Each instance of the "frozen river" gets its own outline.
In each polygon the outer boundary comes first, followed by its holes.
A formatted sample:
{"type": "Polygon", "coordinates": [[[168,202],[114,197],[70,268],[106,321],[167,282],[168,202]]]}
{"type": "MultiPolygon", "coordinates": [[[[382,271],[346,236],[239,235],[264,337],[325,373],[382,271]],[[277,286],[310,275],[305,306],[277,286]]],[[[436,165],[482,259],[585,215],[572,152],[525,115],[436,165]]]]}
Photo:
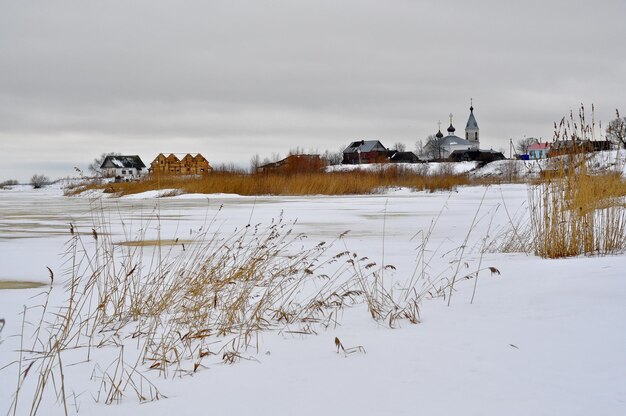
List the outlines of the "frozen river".
{"type": "MultiPolygon", "coordinates": [[[[171,255],[182,254],[182,245],[203,230],[227,236],[249,224],[269,224],[282,216],[286,222],[295,222],[294,231],[307,235],[302,247],[333,241],[344,231],[350,232],[328,252],[328,256],[347,249],[380,264],[395,266],[384,276],[390,287],[402,287],[416,268],[415,259],[423,236],[432,230],[428,241],[429,275],[449,277],[457,266],[469,271],[483,267],[475,304],[471,304],[473,279],[458,282],[451,308],[439,299],[425,300],[420,307],[422,323],[416,326],[403,321],[397,331],[371,319],[363,304],[340,311],[335,327],[318,328],[315,336],[284,335],[273,332],[260,334],[258,351],[247,351],[251,358],[231,367],[220,363],[218,357],[192,376],[164,380],[142,366],[141,373],[150,377],[169,398],[141,405],[132,396],[123,398],[121,405],[107,406],[93,399],[101,387],[93,378],[93,370],[111,365],[111,357],[86,364],[76,351],[63,353],[72,414],[137,415],[170,414],[185,409],[188,413],[247,414],[303,415],[336,414],[424,414],[545,415],[626,414],[626,390],[622,379],[626,371],[625,304],[624,255],[546,260],[524,253],[481,253],[482,243],[509,226],[509,219],[524,211],[529,189],[523,184],[488,187],[465,187],[453,192],[430,193],[395,190],[368,196],[246,197],[223,195],[154,198],[152,194],[121,198],[64,197],[60,188],[33,190],[26,187],[0,191],[0,281],[39,282],[45,286],[27,289],[0,289],[0,317],[5,323],[0,336],[0,377],[0,412],[6,412],[16,386],[19,337],[24,307],[29,307],[26,332],[36,329],[43,291],[50,287],[49,266],[55,277],[50,293],[51,311],[67,302],[63,274],[63,254],[70,239],[70,228],[79,233],[87,246],[94,243],[92,232],[109,234],[113,243],[157,239],[179,242],[166,248],[171,255]],[[362,346],[368,353],[347,357],[336,353],[335,336],[348,346],[362,346]],[[496,266],[502,275],[490,275],[487,266],[496,266]]],[[[64,414],[58,399],[47,397],[40,414],[64,414]]],[[[21,411],[29,407],[27,385],[21,411]]],[[[135,341],[122,339],[130,352],[135,341]]]]}
{"type": "MultiPolygon", "coordinates": [[[[114,242],[136,239],[140,233],[145,233],[145,238],[154,240],[160,230],[160,237],[167,240],[186,239],[201,227],[210,226],[212,230],[228,233],[247,224],[266,224],[281,215],[288,221],[297,221],[295,232],[305,233],[314,242],[333,240],[342,232],[349,231],[347,239],[353,250],[365,250],[376,256],[382,251],[383,231],[393,251],[387,254],[393,257],[399,249],[405,252],[417,244],[412,239],[419,232],[428,229],[432,221],[442,213],[443,221],[432,237],[451,241],[450,228],[467,231],[482,199],[485,188],[463,188],[459,192],[430,194],[399,191],[381,195],[338,197],[319,196],[301,197],[244,197],[227,195],[209,196],[192,195],[172,198],[152,198],[139,196],[120,198],[65,197],[58,188],[35,190],[23,186],[12,191],[0,191],[0,262],[4,265],[0,274],[0,280],[13,279],[48,281],[47,266],[58,271],[65,243],[70,237],[70,223],[78,232],[91,233],[92,227],[100,228],[103,222],[108,225],[114,242]]],[[[494,187],[486,196],[479,217],[491,216],[502,203],[503,194],[494,187]]],[[[505,197],[511,206],[518,208],[527,194],[524,186],[513,186],[505,189],[505,197]]]]}

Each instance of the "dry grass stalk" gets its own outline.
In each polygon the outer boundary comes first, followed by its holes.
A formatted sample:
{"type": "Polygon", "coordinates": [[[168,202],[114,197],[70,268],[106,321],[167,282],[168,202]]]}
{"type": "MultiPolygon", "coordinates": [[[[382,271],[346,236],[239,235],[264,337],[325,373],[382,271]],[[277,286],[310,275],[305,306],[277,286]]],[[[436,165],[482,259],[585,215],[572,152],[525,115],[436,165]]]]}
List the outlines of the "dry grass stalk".
{"type": "Polygon", "coordinates": [[[512,225],[513,231],[500,236],[491,248],[501,251],[515,251],[532,252],[536,255],[547,258],[557,258],[584,255],[601,255],[617,253],[626,250],[626,207],[623,200],[626,195],[626,181],[618,171],[592,174],[592,158],[584,144],[584,140],[595,138],[595,124],[588,125],[585,120],[584,109],[582,105],[577,122],[570,113],[570,120],[563,119],[557,126],[555,122],[555,141],[569,139],[573,144],[568,153],[550,160],[550,168],[543,174],[543,179],[529,188],[528,209],[530,217],[526,220],[522,219],[512,225]]]}
{"type": "Polygon", "coordinates": [[[107,193],[122,195],[134,194],[153,190],[174,189],[186,193],[199,193],[208,194],[221,193],[245,195],[347,195],[376,193],[385,188],[394,187],[406,187],[421,191],[451,190],[458,186],[470,184],[469,176],[463,174],[459,175],[448,171],[437,175],[424,175],[393,165],[378,170],[343,172],[311,172],[295,174],[243,174],[239,172],[217,172],[201,177],[185,177],[169,176],[149,177],[141,181],[133,182],[86,185],[66,190],[69,196],[92,189],[100,189],[107,193]]]}
{"type": "Polygon", "coordinates": [[[337,348],[337,353],[339,353],[340,349],[341,349],[346,357],[351,354],[358,352],[365,354],[366,352],[365,348],[362,346],[360,346],[345,348],[342,343],[337,336],[334,341],[337,348]]]}
{"type": "MultiPolygon", "coordinates": [[[[251,348],[259,350],[258,334],[262,331],[273,330],[296,334],[316,334],[318,326],[326,327],[337,325],[338,310],[365,302],[372,318],[393,328],[403,319],[416,324],[420,321],[420,303],[424,298],[442,296],[451,285],[445,271],[432,276],[430,261],[436,253],[425,248],[436,221],[423,236],[414,274],[402,288],[393,285],[394,265],[382,265],[348,250],[332,255],[330,251],[338,241],[345,244],[346,232],[329,245],[324,242],[312,246],[280,216],[268,225],[249,225],[226,236],[211,230],[213,219],[193,239],[184,252],[179,245],[168,246],[164,253],[162,244],[154,246],[113,244],[110,218],[100,204],[94,208],[92,215],[94,223],[92,233],[82,233],[72,227],[70,240],[66,248],[67,303],[57,311],[47,312],[48,292],[33,347],[21,350],[31,363],[36,363],[38,376],[34,383],[30,414],[37,414],[46,395],[53,394],[65,407],[70,393],[67,389],[66,359],[60,356],[70,348],[82,352],[85,361],[95,360],[104,351],[118,351],[117,356],[105,370],[96,365],[92,379],[101,382],[96,399],[108,404],[117,402],[130,393],[140,401],[157,400],[163,396],[154,383],[154,376],[171,377],[194,373],[217,359],[228,365],[245,358],[244,353],[251,348]],[[63,380],[60,385],[52,384],[54,391],[50,391],[50,380],[63,380]],[[383,271],[390,275],[383,280],[383,271]]],[[[17,391],[31,378],[21,365],[17,391]]],[[[135,241],[144,241],[147,224],[143,224],[135,241]]],[[[24,396],[16,394],[13,409],[23,409],[19,405],[24,396]]],[[[365,350],[360,346],[345,350],[346,354],[365,350]]],[[[159,221],[158,208],[147,221],[159,221]]],[[[131,232],[122,225],[128,242],[131,232]]]]}

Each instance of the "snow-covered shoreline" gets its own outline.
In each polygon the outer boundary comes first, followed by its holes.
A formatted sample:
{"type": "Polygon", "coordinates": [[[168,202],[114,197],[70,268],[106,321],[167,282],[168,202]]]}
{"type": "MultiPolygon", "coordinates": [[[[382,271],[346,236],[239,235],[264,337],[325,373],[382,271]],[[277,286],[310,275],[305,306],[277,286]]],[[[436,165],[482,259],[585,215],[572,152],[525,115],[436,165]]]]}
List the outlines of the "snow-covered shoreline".
{"type": "MultiPolygon", "coordinates": [[[[245,197],[230,195],[183,195],[155,199],[155,192],[120,198],[64,198],[61,186],[35,190],[25,188],[0,193],[0,262],[4,269],[0,279],[32,280],[49,283],[48,266],[54,271],[49,310],[64,306],[67,299],[63,277],[65,245],[72,231],[84,233],[88,245],[95,215],[106,217],[113,242],[128,240],[140,232],[148,238],[182,239],[208,224],[226,234],[249,224],[268,224],[280,215],[296,223],[294,231],[307,234],[306,245],[332,240],[346,230],[345,247],[363,257],[395,266],[384,275],[398,292],[415,271],[415,261],[422,237],[432,228],[428,243],[432,275],[451,273],[451,264],[469,233],[461,267],[471,271],[479,265],[496,267],[501,275],[484,272],[479,275],[475,300],[470,304],[475,279],[458,281],[450,307],[440,298],[424,301],[420,306],[421,324],[399,321],[399,328],[391,329],[371,319],[364,305],[339,310],[336,325],[316,328],[317,335],[270,331],[259,334],[258,349],[248,349],[239,363],[227,366],[218,359],[206,361],[196,374],[164,379],[143,366],[138,367],[168,398],[140,405],[130,393],[119,404],[107,406],[94,400],[100,387],[93,368],[106,368],[115,359],[102,350],[94,361],[86,363],[80,349],[62,354],[71,414],[168,414],[172,412],[238,414],[397,414],[572,415],[595,414],[618,415],[626,413],[626,388],[622,380],[626,370],[626,321],[626,280],[623,276],[626,255],[548,260],[525,254],[480,253],[483,240],[509,222],[503,204],[511,212],[524,208],[528,185],[511,184],[459,188],[454,192],[431,193],[392,189],[383,194],[352,196],[245,197]],[[336,352],[335,336],[347,347],[363,346],[365,352],[346,356],[336,352]],[[471,231],[470,222],[478,211],[478,225],[471,231]]],[[[23,306],[29,306],[27,328],[34,327],[43,299],[40,289],[0,290],[0,317],[6,321],[0,340],[0,376],[0,409],[7,410],[16,387],[18,354],[23,306]]],[[[41,414],[63,414],[61,402],[49,396],[41,407],[41,414]]],[[[22,390],[23,411],[29,406],[30,383],[22,390]]],[[[137,347],[133,339],[126,339],[128,351],[137,347]]],[[[173,254],[182,253],[182,247],[173,246],[173,254]]]]}

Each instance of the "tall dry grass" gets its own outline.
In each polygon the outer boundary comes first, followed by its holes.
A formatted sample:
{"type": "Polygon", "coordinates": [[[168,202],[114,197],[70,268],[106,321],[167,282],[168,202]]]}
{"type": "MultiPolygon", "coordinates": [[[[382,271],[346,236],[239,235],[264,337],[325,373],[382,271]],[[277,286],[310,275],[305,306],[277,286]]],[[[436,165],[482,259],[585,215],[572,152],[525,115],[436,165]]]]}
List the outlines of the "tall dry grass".
{"type": "MultiPolygon", "coordinates": [[[[531,188],[529,195],[530,223],[533,240],[533,250],[536,255],[548,258],[556,258],[582,255],[600,255],[620,252],[626,248],[626,212],[624,201],[626,194],[626,181],[618,174],[589,175],[584,160],[576,169],[568,169],[565,165],[548,180],[531,188]]],[[[569,159],[576,158],[584,155],[569,155],[569,159]]]]}
{"type": "MultiPolygon", "coordinates": [[[[344,232],[331,242],[309,243],[304,235],[295,232],[294,225],[278,217],[269,224],[250,224],[225,235],[215,229],[216,217],[208,220],[195,235],[183,242],[171,235],[165,240],[171,245],[157,244],[149,247],[145,229],[161,227],[158,206],[151,215],[145,215],[138,231],[128,230],[122,221],[122,234],[130,244],[115,244],[111,215],[98,202],[92,211],[93,227],[88,233],[69,225],[71,237],[66,247],[65,294],[67,301],[58,309],[50,307],[49,301],[53,286],[44,294],[44,302],[23,314],[22,344],[17,369],[16,390],[9,414],[39,414],[45,403],[59,403],[68,414],[77,401],[66,371],[92,362],[91,380],[97,386],[90,392],[96,401],[111,405],[131,396],[140,402],[156,400],[165,397],[157,385],[158,378],[191,375],[216,362],[230,364],[255,357],[247,351],[260,349],[260,334],[264,331],[279,331],[285,334],[307,335],[339,325],[345,308],[363,303],[372,319],[393,328],[403,321],[420,323],[420,304],[426,298],[451,296],[455,282],[477,277],[480,272],[493,269],[478,267],[467,273],[464,256],[467,236],[462,248],[442,254],[428,245],[439,216],[435,218],[427,231],[418,233],[415,267],[411,275],[394,281],[394,273],[408,273],[384,262],[384,247],[381,262],[348,250],[344,232]],[[446,267],[443,271],[430,263],[441,258],[446,267]],[[34,334],[24,332],[27,327],[37,328],[34,334]]],[[[345,354],[365,351],[363,347],[346,348],[336,341],[345,354]]]]}
{"type": "Polygon", "coordinates": [[[541,179],[529,186],[528,209],[529,215],[527,219],[518,221],[505,233],[494,240],[491,248],[500,251],[517,251],[532,252],[536,255],[546,258],[558,258],[582,255],[603,255],[626,251],[626,181],[622,175],[622,167],[616,162],[611,164],[616,170],[597,174],[592,173],[593,154],[589,152],[584,140],[595,138],[595,120],[590,125],[586,121],[583,107],[580,108],[578,121],[575,120],[570,112],[570,120],[563,119],[557,126],[555,122],[555,141],[568,140],[573,144],[568,148],[568,153],[551,159],[547,169],[543,171],[541,179]]]}
{"type": "Polygon", "coordinates": [[[375,171],[329,172],[307,172],[292,174],[269,173],[265,174],[246,174],[234,172],[217,172],[201,177],[151,176],[137,182],[115,183],[100,185],[89,185],[69,190],[67,194],[76,194],[91,189],[100,189],[104,192],[125,195],[164,189],[178,189],[185,193],[201,193],[206,194],[221,193],[247,195],[348,195],[377,193],[386,188],[393,187],[405,187],[420,191],[452,190],[456,187],[470,184],[469,176],[446,173],[435,175],[420,175],[396,166],[388,166],[375,171]]]}

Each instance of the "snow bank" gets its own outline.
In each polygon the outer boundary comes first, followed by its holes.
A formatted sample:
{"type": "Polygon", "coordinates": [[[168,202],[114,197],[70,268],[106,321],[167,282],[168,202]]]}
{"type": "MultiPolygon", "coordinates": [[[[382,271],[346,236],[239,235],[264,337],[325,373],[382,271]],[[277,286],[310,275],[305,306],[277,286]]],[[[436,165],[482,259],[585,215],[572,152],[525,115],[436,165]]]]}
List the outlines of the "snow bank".
{"type": "MultiPolygon", "coordinates": [[[[524,161],[522,160],[503,160],[490,163],[481,168],[477,169],[470,174],[475,178],[489,177],[497,177],[505,179],[512,176],[522,178],[538,178],[542,171],[549,170],[560,161],[558,157],[548,159],[524,161]]],[[[604,151],[587,154],[587,165],[590,169],[590,172],[595,174],[613,172],[626,176],[626,151],[622,150],[613,150],[611,151],[604,151]]]]}
{"type": "MultiPolygon", "coordinates": [[[[477,264],[496,267],[502,274],[480,272],[474,304],[470,303],[475,279],[458,281],[450,308],[443,299],[427,300],[420,305],[421,324],[413,325],[403,320],[398,329],[389,329],[371,319],[363,305],[337,311],[337,325],[317,328],[317,336],[286,332],[263,332],[238,364],[229,366],[208,358],[195,374],[163,379],[141,365],[137,368],[169,398],[140,405],[129,390],[120,405],[107,406],[94,402],[101,384],[92,370],[108,368],[115,358],[94,350],[91,362],[84,362],[84,351],[72,348],[63,354],[66,387],[71,413],[95,415],[143,415],[182,413],[248,414],[299,415],[340,414],[376,415],[455,414],[508,415],[626,415],[626,336],[626,280],[623,273],[626,255],[556,260],[545,260],[522,254],[480,254],[480,245],[491,220],[494,229],[508,221],[501,206],[504,202],[513,211],[527,199],[527,185],[506,185],[487,188],[463,187],[452,193],[419,193],[398,189],[383,195],[336,197],[235,197],[231,195],[211,196],[210,205],[199,195],[162,199],[159,223],[148,225],[147,238],[158,232],[165,238],[183,237],[207,224],[207,218],[217,217],[215,226],[227,231],[251,223],[269,223],[282,211],[286,219],[298,219],[296,232],[306,233],[311,244],[335,239],[342,231],[351,230],[344,240],[348,249],[379,262],[383,256],[398,269],[384,276],[399,291],[413,274],[417,249],[422,237],[436,220],[429,242],[430,269],[451,273],[447,259],[465,240],[472,217],[482,202],[478,225],[468,239],[465,260],[472,271],[477,264]],[[362,346],[366,352],[348,355],[336,352],[335,336],[347,347],[362,346]]],[[[60,255],[69,236],[68,223],[90,236],[92,211],[89,200],[25,191],[2,195],[0,206],[0,261],[3,265],[3,276],[49,282],[46,265],[56,272],[49,309],[54,312],[68,303],[60,271],[67,267],[60,255]]],[[[0,315],[7,323],[0,336],[0,367],[18,360],[19,338],[23,305],[33,307],[28,316],[34,324],[43,299],[38,289],[0,291],[0,315]]],[[[119,240],[144,227],[154,208],[154,200],[102,199],[110,219],[112,238],[119,240]]],[[[15,363],[0,371],[0,411],[7,412],[18,376],[15,363]]],[[[57,397],[42,402],[42,414],[63,414],[63,407],[57,397]]],[[[136,348],[136,340],[127,339],[126,352],[136,348]]],[[[21,394],[28,407],[28,383],[21,394]]]]}
{"type": "Polygon", "coordinates": [[[339,172],[362,171],[378,171],[393,168],[401,169],[425,175],[433,175],[445,173],[458,174],[466,173],[476,168],[479,163],[471,161],[469,162],[447,162],[407,163],[400,163],[396,164],[388,163],[352,165],[338,165],[328,166],[326,169],[327,172],[339,172]]]}
{"type": "MultiPolygon", "coordinates": [[[[396,167],[424,175],[434,175],[444,173],[462,174],[467,173],[476,178],[483,178],[494,177],[506,179],[511,177],[520,178],[538,178],[542,171],[549,169],[551,164],[555,162],[558,158],[534,161],[512,160],[495,161],[478,168],[478,162],[433,162],[413,164],[373,164],[351,165],[338,165],[326,167],[328,172],[340,172],[360,170],[367,171],[376,171],[396,167]]],[[[588,154],[589,167],[593,173],[619,172],[626,177],[626,151],[622,150],[596,152],[588,154]]]]}

